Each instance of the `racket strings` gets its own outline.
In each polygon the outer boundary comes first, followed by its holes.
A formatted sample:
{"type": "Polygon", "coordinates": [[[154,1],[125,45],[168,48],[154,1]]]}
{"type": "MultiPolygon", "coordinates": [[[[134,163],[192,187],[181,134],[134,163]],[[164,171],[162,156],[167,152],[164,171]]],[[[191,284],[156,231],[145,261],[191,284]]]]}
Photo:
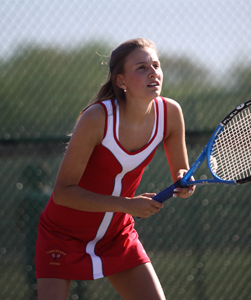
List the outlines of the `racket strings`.
{"type": "Polygon", "coordinates": [[[213,172],[219,177],[224,180],[237,180],[245,178],[251,176],[251,114],[249,108],[247,108],[235,116],[227,125],[215,141],[211,155],[211,168],[213,172]]]}

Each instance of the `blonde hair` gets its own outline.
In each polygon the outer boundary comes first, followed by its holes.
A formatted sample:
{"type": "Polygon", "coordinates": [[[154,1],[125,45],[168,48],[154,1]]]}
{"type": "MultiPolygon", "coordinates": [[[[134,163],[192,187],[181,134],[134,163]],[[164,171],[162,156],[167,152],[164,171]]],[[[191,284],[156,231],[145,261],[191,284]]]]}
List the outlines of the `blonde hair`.
{"type": "Polygon", "coordinates": [[[135,38],[137,39],[132,39],[125,42],[121,44],[111,52],[109,64],[109,70],[106,81],[101,87],[98,92],[93,99],[89,102],[88,106],[83,109],[80,114],[78,118],[79,119],[83,112],[91,105],[95,103],[110,99],[117,99],[119,103],[126,100],[124,91],[116,85],[116,80],[117,76],[124,73],[124,66],[126,58],[130,53],[136,49],[141,48],[153,48],[157,53],[155,45],[152,41],[142,38],[135,38]]]}

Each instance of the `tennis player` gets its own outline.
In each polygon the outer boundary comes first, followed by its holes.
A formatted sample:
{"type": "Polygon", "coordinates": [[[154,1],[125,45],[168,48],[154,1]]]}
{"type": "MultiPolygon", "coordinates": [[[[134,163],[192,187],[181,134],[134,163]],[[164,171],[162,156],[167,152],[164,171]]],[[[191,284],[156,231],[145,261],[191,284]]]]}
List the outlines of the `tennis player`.
{"type": "MultiPolygon", "coordinates": [[[[188,168],[187,152],[185,143],[183,115],[180,106],[174,101],[160,96],[163,76],[155,46],[151,41],[140,38],[127,41],[120,45],[111,53],[108,78],[90,105],[83,110],[78,120],[61,164],[52,195],[45,209],[40,216],[35,258],[39,300],[67,300],[71,280],[91,280],[106,277],[124,300],[164,300],[165,296],[157,276],[134,228],[134,217],[146,218],[159,212],[164,205],[153,200],[154,193],[146,193],[134,196],[145,167],[149,164],[159,144],[163,141],[173,180],[180,179],[188,168]]],[[[174,195],[186,198],[192,194],[194,187],[177,189],[174,195]]]]}

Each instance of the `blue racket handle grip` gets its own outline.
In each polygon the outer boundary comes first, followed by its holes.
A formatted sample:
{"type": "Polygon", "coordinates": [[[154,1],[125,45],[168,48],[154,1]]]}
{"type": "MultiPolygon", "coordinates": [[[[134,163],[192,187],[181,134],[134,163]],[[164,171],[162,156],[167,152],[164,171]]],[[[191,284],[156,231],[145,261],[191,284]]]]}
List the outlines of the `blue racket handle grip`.
{"type": "MultiPolygon", "coordinates": [[[[174,189],[179,187],[183,187],[181,179],[180,179],[170,186],[154,196],[152,199],[159,202],[163,203],[165,201],[169,199],[173,196],[174,189]]],[[[137,219],[142,219],[139,217],[137,217],[137,219]]]]}
{"type": "Polygon", "coordinates": [[[182,179],[180,179],[170,186],[154,196],[152,199],[162,203],[167,200],[170,199],[173,195],[174,189],[180,187],[182,187],[181,180],[182,179]]]}

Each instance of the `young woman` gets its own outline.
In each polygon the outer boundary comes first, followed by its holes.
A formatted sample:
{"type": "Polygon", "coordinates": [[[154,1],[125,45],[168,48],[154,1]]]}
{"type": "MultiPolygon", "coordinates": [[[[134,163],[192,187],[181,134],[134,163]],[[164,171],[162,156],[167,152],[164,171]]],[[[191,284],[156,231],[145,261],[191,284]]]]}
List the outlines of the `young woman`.
{"type": "MultiPolygon", "coordinates": [[[[52,196],[40,217],[35,258],[39,300],[67,300],[71,280],[91,280],[106,276],[124,300],[164,300],[165,296],[155,272],[134,228],[134,221],[132,216],[146,218],[160,211],[163,205],[151,199],[156,194],[150,193],[134,196],[145,166],[150,162],[159,143],[163,141],[173,180],[181,178],[188,168],[188,163],[184,132],[184,124],[181,108],[175,101],[160,97],[163,76],[155,46],[151,41],[139,38],[125,42],[112,51],[109,66],[109,73],[107,81],[101,88],[91,105],[82,111],[71,138],[57,177],[52,196]]],[[[192,194],[194,187],[176,189],[174,196],[188,197],[192,194]]]]}

